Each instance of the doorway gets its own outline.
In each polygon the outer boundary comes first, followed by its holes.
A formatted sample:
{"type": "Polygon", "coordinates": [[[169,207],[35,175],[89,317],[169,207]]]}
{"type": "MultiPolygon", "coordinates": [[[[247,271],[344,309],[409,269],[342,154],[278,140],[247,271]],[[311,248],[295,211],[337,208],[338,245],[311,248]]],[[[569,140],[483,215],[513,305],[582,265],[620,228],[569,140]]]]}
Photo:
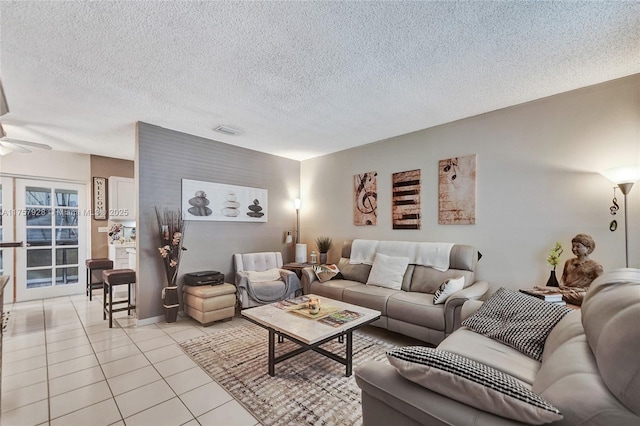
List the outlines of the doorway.
{"type": "Polygon", "coordinates": [[[4,241],[14,240],[23,242],[22,247],[2,250],[2,273],[14,276],[15,301],[24,301],[84,293],[86,284],[86,274],[85,265],[87,241],[87,210],[79,208],[86,205],[86,185],[73,183],[19,178],[2,178],[2,206],[12,204],[12,209],[3,209],[2,226],[2,237],[4,241]]]}

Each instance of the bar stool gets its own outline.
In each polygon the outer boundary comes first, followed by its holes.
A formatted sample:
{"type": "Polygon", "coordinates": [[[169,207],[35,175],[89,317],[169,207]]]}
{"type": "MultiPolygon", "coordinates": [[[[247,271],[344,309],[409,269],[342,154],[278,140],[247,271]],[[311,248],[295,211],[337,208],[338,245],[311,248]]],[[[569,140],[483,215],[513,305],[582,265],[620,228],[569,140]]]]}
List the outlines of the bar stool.
{"type": "Polygon", "coordinates": [[[136,275],[134,270],[130,269],[112,269],[102,271],[102,276],[104,283],[103,287],[104,291],[103,302],[103,321],[108,314],[109,318],[109,328],[112,328],[113,317],[113,313],[126,310],[130,316],[131,309],[135,309],[135,305],[131,305],[131,285],[136,283],[136,275]],[[127,300],[123,300],[113,301],[113,287],[118,286],[119,285],[127,285],[127,300]],[[113,309],[113,305],[121,304],[126,303],[125,307],[113,309]]]}
{"type": "MultiPolygon", "coordinates": [[[[94,282],[93,277],[93,272],[96,271],[97,272],[109,269],[113,269],[113,261],[107,258],[98,258],[94,259],[87,259],[85,262],[87,271],[86,290],[87,295],[92,301],[92,290],[96,289],[103,288],[104,284],[103,279],[99,282],[94,282]]],[[[102,277],[102,274],[99,275],[102,277]]]]}

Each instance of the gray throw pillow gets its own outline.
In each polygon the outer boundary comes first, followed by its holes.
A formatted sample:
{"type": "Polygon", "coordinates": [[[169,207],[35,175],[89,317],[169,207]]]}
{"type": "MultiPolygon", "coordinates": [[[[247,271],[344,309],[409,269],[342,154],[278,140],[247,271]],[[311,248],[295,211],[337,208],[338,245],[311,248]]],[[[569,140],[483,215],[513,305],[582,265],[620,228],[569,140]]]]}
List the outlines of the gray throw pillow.
{"type": "Polygon", "coordinates": [[[572,309],[545,301],[528,295],[501,287],[470,317],[463,321],[462,325],[468,327],[478,333],[503,343],[538,361],[541,361],[545,342],[548,335],[553,328],[572,309]]]}

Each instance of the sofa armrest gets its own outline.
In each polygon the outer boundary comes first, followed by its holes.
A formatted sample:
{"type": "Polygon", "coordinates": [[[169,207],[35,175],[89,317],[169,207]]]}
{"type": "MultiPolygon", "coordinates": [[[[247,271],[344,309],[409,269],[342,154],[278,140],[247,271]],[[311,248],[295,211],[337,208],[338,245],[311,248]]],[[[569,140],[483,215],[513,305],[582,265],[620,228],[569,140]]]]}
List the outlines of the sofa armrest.
{"type": "Polygon", "coordinates": [[[302,289],[305,295],[310,293],[310,287],[313,282],[318,280],[318,279],[312,267],[307,267],[302,269],[301,275],[302,289]]]}
{"type": "Polygon", "coordinates": [[[460,318],[461,322],[473,315],[483,304],[484,302],[480,300],[467,300],[462,306],[460,318]]]}
{"type": "Polygon", "coordinates": [[[385,426],[390,424],[401,425],[455,425],[498,426],[520,424],[520,423],[485,412],[454,400],[425,388],[400,376],[394,367],[386,363],[373,361],[360,364],[354,371],[356,383],[362,389],[362,400],[363,422],[364,426],[385,426]]]}
{"type": "Polygon", "coordinates": [[[486,294],[489,288],[488,282],[484,281],[477,281],[471,285],[451,295],[445,302],[444,312],[445,318],[445,332],[447,335],[459,328],[462,321],[461,318],[461,312],[463,304],[468,300],[477,300],[486,294]]]}

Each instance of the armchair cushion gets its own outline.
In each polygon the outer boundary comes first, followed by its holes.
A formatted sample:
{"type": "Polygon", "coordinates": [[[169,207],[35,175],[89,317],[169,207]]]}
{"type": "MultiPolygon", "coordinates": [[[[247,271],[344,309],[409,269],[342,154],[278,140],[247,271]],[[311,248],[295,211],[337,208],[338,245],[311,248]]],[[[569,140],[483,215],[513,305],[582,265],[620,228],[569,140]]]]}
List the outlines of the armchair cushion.
{"type": "Polygon", "coordinates": [[[265,271],[246,271],[248,278],[251,283],[255,283],[273,281],[277,281],[281,279],[280,269],[276,268],[272,268],[265,271]]]}
{"type": "Polygon", "coordinates": [[[462,356],[437,349],[419,346],[394,349],[386,353],[389,361],[403,377],[431,390],[479,409],[512,419],[531,424],[542,424],[563,419],[559,410],[534,393],[513,377],[490,367],[462,356]]]}

